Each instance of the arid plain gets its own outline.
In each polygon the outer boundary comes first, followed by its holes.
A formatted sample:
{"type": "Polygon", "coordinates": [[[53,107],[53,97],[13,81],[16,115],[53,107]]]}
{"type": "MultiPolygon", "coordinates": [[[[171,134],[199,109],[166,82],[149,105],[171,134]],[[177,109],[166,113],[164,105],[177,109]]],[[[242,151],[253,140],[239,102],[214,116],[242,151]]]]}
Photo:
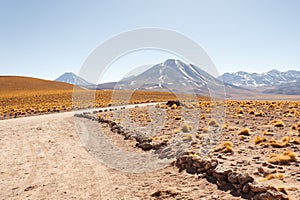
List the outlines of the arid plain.
{"type": "MultiPolygon", "coordinates": [[[[84,98],[74,101],[72,97],[74,89],[72,85],[28,78],[4,77],[1,82],[0,139],[1,156],[0,165],[1,199],[293,199],[297,200],[300,196],[300,174],[299,170],[300,156],[300,103],[295,95],[293,99],[271,100],[232,100],[211,102],[206,98],[197,98],[190,101],[191,96],[180,96],[180,101],[176,101],[176,95],[167,93],[135,91],[129,101],[121,100],[129,92],[119,91],[115,97],[119,102],[112,101],[112,91],[97,91],[95,95],[95,111],[81,113],[77,110],[93,107],[78,106],[87,105],[84,98]],[[121,152],[131,152],[141,156],[134,161],[120,158],[111,164],[113,156],[112,150],[104,147],[100,140],[103,136],[121,152]],[[77,129],[80,123],[91,129],[90,141],[83,141],[82,133],[77,129]],[[147,163],[143,159],[149,155],[164,164],[156,167],[149,159],[147,163]],[[135,104],[151,102],[162,102],[155,105],[127,107],[128,103],[135,104]],[[124,105],[119,108],[101,108],[115,104],[124,105]],[[144,173],[138,170],[143,168],[147,170],[144,173]],[[24,84],[24,80],[31,84],[24,84]],[[27,86],[22,88],[19,84],[27,86]]],[[[78,88],[75,91],[85,97],[92,93],[78,88]]]]}

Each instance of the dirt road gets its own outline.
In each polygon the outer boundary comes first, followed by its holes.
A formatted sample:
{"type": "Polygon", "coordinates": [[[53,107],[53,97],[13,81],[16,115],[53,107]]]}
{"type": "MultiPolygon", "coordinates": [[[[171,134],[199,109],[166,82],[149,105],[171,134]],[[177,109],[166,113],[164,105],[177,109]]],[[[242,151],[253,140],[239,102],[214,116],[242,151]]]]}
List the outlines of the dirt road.
{"type": "Polygon", "coordinates": [[[0,121],[0,199],[241,199],[238,197],[233,197],[227,192],[218,191],[217,186],[195,176],[184,173],[179,173],[176,167],[170,166],[148,173],[133,174],[112,169],[102,164],[87,151],[83,146],[77,133],[76,126],[72,112],[62,113],[37,116],[0,121]]]}

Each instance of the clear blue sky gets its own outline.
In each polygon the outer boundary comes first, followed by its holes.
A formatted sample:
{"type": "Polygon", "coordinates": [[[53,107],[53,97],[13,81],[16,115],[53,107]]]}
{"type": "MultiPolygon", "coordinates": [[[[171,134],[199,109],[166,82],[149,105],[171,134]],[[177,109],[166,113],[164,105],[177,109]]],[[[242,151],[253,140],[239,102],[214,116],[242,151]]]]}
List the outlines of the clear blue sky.
{"type": "MultiPolygon", "coordinates": [[[[113,0],[107,1],[95,0],[0,0],[0,75],[23,75],[50,79],[54,79],[63,73],[69,71],[77,73],[88,55],[100,44],[113,36],[123,32],[142,27],[153,27],[170,29],[183,34],[195,41],[204,48],[215,64],[220,74],[227,72],[233,72],[241,70],[252,72],[263,72],[274,68],[284,71],[291,69],[300,70],[300,0],[208,0],[204,1],[198,0],[191,1],[173,0],[113,0]]],[[[138,64],[130,61],[134,59],[127,59],[123,67],[115,66],[118,71],[107,73],[105,81],[113,81],[129,70],[131,65],[138,64]]],[[[145,59],[141,64],[145,62],[162,62],[167,55],[153,55],[150,60],[145,59]]],[[[141,56],[135,57],[142,60],[141,56]]]]}

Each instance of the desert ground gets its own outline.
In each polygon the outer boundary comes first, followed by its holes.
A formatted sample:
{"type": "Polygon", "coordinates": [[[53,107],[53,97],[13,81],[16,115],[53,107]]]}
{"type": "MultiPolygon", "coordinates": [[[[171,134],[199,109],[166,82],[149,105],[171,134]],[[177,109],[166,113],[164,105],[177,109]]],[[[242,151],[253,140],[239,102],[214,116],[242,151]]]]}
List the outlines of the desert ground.
{"type": "Polygon", "coordinates": [[[53,114],[6,120],[0,121],[1,145],[1,162],[0,167],[1,195],[1,199],[157,199],[155,192],[162,193],[160,199],[212,199],[229,198],[234,199],[230,194],[221,191],[217,192],[217,186],[206,181],[198,178],[198,176],[185,173],[178,173],[178,169],[174,166],[168,166],[163,169],[147,173],[128,173],[113,169],[104,165],[91,154],[86,149],[82,144],[77,133],[74,117],[72,112],[53,114]]]}
{"type": "Polygon", "coordinates": [[[188,104],[177,106],[176,104],[168,105],[162,103],[150,106],[136,106],[132,108],[110,109],[100,109],[95,112],[87,112],[74,116],[75,112],[68,112],[4,120],[0,120],[1,146],[1,164],[0,168],[1,194],[1,199],[190,199],[264,199],[268,194],[270,199],[296,199],[300,196],[299,151],[300,144],[299,129],[299,102],[240,101],[228,101],[226,105],[225,116],[219,114],[213,115],[216,106],[209,102],[200,102],[199,105],[188,104]],[[248,189],[240,188],[238,177],[244,177],[243,187],[247,184],[248,189]],[[111,146],[119,148],[117,153],[120,157],[115,157],[114,148],[107,146],[106,139],[111,146]],[[122,159],[128,152],[138,156],[132,160],[130,156],[122,159]],[[89,135],[88,140],[84,135],[83,128],[88,128],[89,135]],[[207,170],[203,163],[207,165],[218,165],[207,170]],[[285,152],[290,152],[292,157],[285,156],[285,152]],[[161,123],[162,115],[165,120],[161,123]],[[194,112],[197,107],[199,112],[194,112]],[[236,176],[238,180],[232,180],[236,176]]]}
{"type": "Polygon", "coordinates": [[[278,95],[273,101],[268,97],[260,97],[260,100],[247,100],[243,98],[236,100],[218,100],[210,101],[206,98],[186,95],[176,95],[164,92],[126,91],[102,91],[92,92],[76,88],[67,84],[29,78],[11,77],[1,77],[0,120],[0,199],[7,199],[206,199],[245,199],[270,200],[287,199],[298,200],[300,196],[300,100],[295,96],[281,101],[278,95]],[[94,104],[90,105],[90,100],[94,100],[94,104]]]}

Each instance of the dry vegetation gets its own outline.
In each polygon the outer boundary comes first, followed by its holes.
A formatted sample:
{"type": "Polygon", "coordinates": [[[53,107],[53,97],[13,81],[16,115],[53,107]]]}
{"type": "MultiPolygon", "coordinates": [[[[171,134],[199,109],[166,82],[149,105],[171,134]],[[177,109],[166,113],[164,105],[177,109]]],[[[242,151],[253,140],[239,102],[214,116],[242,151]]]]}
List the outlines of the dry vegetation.
{"type": "MultiPolygon", "coordinates": [[[[217,159],[225,169],[235,170],[239,173],[248,173],[258,181],[268,185],[275,190],[284,194],[288,194],[292,199],[300,195],[299,153],[300,151],[300,121],[299,116],[300,106],[300,102],[284,101],[226,101],[225,110],[226,117],[222,120],[222,113],[214,113],[214,109],[220,104],[217,102],[202,101],[196,102],[186,102],[180,106],[172,104],[168,105],[164,104],[160,104],[155,107],[162,109],[156,114],[161,114],[161,110],[166,111],[164,127],[156,132],[151,127],[147,127],[152,134],[153,132],[152,143],[153,147],[163,144],[168,151],[164,152],[163,157],[176,157],[176,152],[173,152],[171,147],[178,145],[177,141],[189,144],[185,150],[192,159],[202,159],[201,153],[203,149],[209,151],[204,151],[210,158],[217,159]],[[264,173],[257,172],[261,167],[264,171],[264,173]],[[298,188],[297,191],[290,188],[298,188]],[[187,115],[182,115],[185,111],[187,115]],[[216,133],[220,131],[220,136],[216,133]]],[[[147,108],[137,108],[131,117],[138,120],[141,112],[152,118],[147,114],[147,108]]],[[[154,117],[152,119],[153,124],[158,123],[154,117]]],[[[219,186],[225,183],[216,182],[219,186]]],[[[100,115],[109,115],[109,113],[103,113],[100,115]]]]}
{"type": "MultiPolygon", "coordinates": [[[[182,142],[189,145],[186,150],[192,157],[198,157],[198,153],[204,149],[206,154],[215,159],[225,167],[239,172],[248,173],[255,178],[271,185],[274,180],[290,187],[280,187],[278,182],[274,182],[274,188],[295,198],[300,195],[299,153],[300,149],[300,101],[226,101],[225,108],[225,113],[213,113],[215,108],[219,106],[221,102],[211,102],[199,97],[197,102],[189,101],[189,95],[179,97],[186,100],[181,106],[175,103],[168,105],[161,103],[156,106],[157,110],[150,114],[149,108],[134,108],[126,112],[116,115],[109,110],[98,114],[100,119],[110,119],[121,125],[124,119],[130,119],[142,127],[145,133],[151,133],[151,137],[147,138],[149,142],[148,151],[163,146],[170,150],[164,152],[163,157],[172,157],[176,158],[176,154],[170,146],[178,146],[182,142]],[[163,118],[165,121],[161,128],[156,129],[163,118]],[[265,173],[259,173],[261,167],[265,173]],[[293,185],[297,190],[290,190],[293,185]],[[183,115],[184,111],[187,115],[183,115]],[[269,172],[266,170],[274,170],[269,172]]],[[[60,89],[51,89],[50,86],[36,90],[29,89],[25,90],[13,90],[14,86],[9,89],[1,91],[0,108],[0,119],[43,113],[64,111],[74,109],[86,108],[89,102],[85,102],[85,96],[95,94],[84,90],[77,90],[77,104],[73,106],[72,101],[73,86],[65,85],[60,89]]],[[[163,92],[127,91],[96,91],[95,96],[95,103],[91,106],[100,107],[117,104],[140,103],[165,101],[178,99],[175,95],[163,92]],[[132,96],[127,100],[127,96],[132,96]]],[[[130,147],[135,148],[139,145],[130,147]]],[[[131,127],[124,127],[130,129],[131,127]]]]}
{"type": "MultiPolygon", "coordinates": [[[[173,94],[165,92],[130,91],[89,91],[79,88],[69,84],[26,77],[0,77],[0,106],[0,119],[14,118],[16,117],[40,114],[56,112],[69,111],[73,109],[80,109],[96,107],[104,107],[112,105],[119,105],[131,103],[144,103],[165,101],[178,98],[173,94]]],[[[171,109],[177,109],[175,104],[171,109]]]]}

